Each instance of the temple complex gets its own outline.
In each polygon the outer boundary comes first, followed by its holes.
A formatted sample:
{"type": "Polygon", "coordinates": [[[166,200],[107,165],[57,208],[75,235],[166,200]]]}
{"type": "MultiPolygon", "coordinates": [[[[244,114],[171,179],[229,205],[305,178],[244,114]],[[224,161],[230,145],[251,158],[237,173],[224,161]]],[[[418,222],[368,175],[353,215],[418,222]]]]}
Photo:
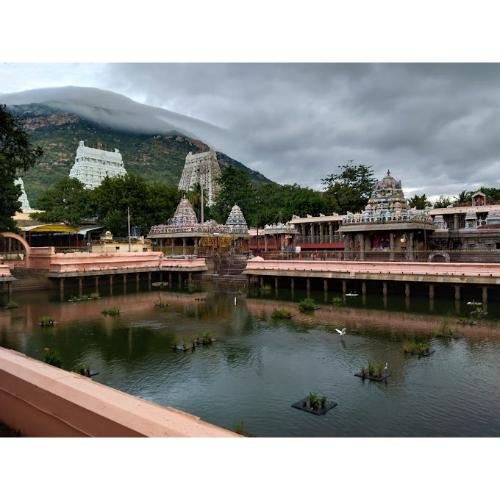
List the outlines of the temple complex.
{"type": "Polygon", "coordinates": [[[221,174],[220,167],[217,160],[217,156],[215,151],[211,149],[209,151],[196,154],[189,152],[186,158],[184,167],[178,187],[180,191],[188,192],[198,184],[202,186],[207,196],[206,203],[207,207],[213,205],[220,188],[218,180],[221,174]]]}
{"type": "Polygon", "coordinates": [[[427,249],[427,237],[436,229],[428,210],[419,210],[410,208],[403,192],[401,182],[396,180],[388,170],[386,176],[375,184],[375,188],[364,210],[360,213],[347,213],[339,230],[344,237],[345,252],[352,258],[358,256],[360,260],[364,260],[366,253],[376,254],[377,258],[383,260],[394,260],[396,253],[403,254],[407,260],[414,260],[416,251],[421,251],[427,249]]]}
{"type": "Polygon", "coordinates": [[[223,252],[236,248],[242,249],[248,239],[248,229],[246,221],[240,208],[235,204],[227,218],[226,224],[220,224],[213,220],[199,223],[196,214],[191,204],[187,198],[183,197],[179,203],[173,217],[165,224],[152,226],[147,237],[153,242],[154,248],[162,251],[168,255],[197,255],[201,253],[209,253],[215,250],[223,252]]]}
{"type": "Polygon", "coordinates": [[[421,210],[410,208],[402,190],[402,184],[387,172],[386,176],[376,183],[371,197],[362,213],[353,213],[298,217],[294,216],[288,224],[296,229],[291,247],[303,253],[312,252],[322,258],[366,260],[436,260],[474,262],[496,262],[500,260],[500,203],[488,200],[482,191],[474,193],[469,204],[421,210]]]}
{"type": "Polygon", "coordinates": [[[77,179],[83,183],[86,188],[91,189],[98,187],[106,177],[113,177],[123,175],[127,173],[124,167],[122,156],[116,147],[113,152],[89,147],[84,145],[84,141],[80,141],[77,150],[74,164],[71,169],[69,176],[77,179]]]}

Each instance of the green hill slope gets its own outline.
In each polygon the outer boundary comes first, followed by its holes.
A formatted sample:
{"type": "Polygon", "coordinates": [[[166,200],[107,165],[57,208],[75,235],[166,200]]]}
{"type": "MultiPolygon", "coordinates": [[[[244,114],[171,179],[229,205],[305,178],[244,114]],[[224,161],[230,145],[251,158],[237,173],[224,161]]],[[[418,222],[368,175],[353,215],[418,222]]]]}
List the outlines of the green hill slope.
{"type": "MultiPolygon", "coordinates": [[[[44,151],[44,156],[38,165],[23,176],[26,190],[31,204],[35,207],[38,195],[61,178],[67,176],[73,164],[78,142],[84,139],[86,146],[97,147],[112,150],[117,147],[122,155],[127,172],[140,174],[148,180],[160,181],[172,185],[177,185],[181,175],[186,155],[190,152],[196,153],[208,150],[208,146],[202,142],[173,132],[169,135],[153,135],[134,133],[102,127],[73,114],[63,112],[45,105],[32,104],[9,106],[10,110],[21,118],[25,127],[32,137],[34,144],[41,146],[44,151]]],[[[222,153],[217,152],[221,169],[229,165],[247,171],[254,183],[270,183],[271,181],[258,172],[250,169],[222,153]]]]}

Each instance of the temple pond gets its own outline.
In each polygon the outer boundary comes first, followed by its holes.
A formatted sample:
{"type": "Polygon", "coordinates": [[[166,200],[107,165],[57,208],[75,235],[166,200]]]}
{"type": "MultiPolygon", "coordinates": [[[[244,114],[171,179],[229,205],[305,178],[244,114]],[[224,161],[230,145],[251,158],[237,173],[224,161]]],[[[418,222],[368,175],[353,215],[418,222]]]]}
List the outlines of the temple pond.
{"type": "Polygon", "coordinates": [[[99,373],[94,380],[161,405],[177,407],[223,427],[242,430],[253,436],[500,436],[500,326],[491,305],[488,321],[474,327],[464,326],[466,336],[453,340],[431,338],[433,356],[421,357],[405,355],[401,346],[406,335],[416,334],[427,338],[444,321],[456,321],[453,302],[437,301],[431,313],[425,300],[413,299],[410,305],[396,301],[385,309],[376,295],[361,304],[357,298],[341,306],[323,305],[311,315],[299,314],[297,304],[286,299],[286,291],[280,299],[243,293],[210,290],[191,293],[177,291],[139,292],[80,302],[61,302],[43,292],[17,294],[14,298],[19,305],[16,309],[0,310],[0,344],[41,360],[45,348],[57,351],[66,370],[84,363],[99,373]],[[293,409],[291,405],[311,392],[324,395],[339,405],[322,417],[293,409]],[[361,380],[353,375],[370,362],[387,363],[391,374],[387,384],[361,380]],[[171,345],[208,333],[217,338],[216,342],[188,352],[174,352],[171,345]],[[271,315],[276,307],[287,308],[294,314],[291,320],[272,320],[271,315]],[[48,315],[56,321],[52,328],[39,327],[38,318],[48,315]],[[120,316],[103,316],[101,310],[115,307],[120,309],[120,316]],[[347,328],[348,335],[339,336],[334,328],[347,328]],[[159,300],[167,306],[154,307],[159,300]]]}

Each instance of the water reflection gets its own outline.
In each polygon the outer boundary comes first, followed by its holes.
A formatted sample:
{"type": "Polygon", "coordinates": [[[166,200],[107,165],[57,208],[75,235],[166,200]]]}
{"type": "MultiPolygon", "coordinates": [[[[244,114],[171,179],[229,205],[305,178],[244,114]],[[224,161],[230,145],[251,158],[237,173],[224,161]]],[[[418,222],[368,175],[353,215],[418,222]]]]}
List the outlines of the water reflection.
{"type": "MultiPolygon", "coordinates": [[[[500,347],[498,322],[486,321],[474,326],[460,325],[464,337],[457,340],[435,339],[431,341],[435,353],[429,359],[406,356],[402,350],[402,340],[410,334],[429,339],[444,317],[422,310],[425,299],[399,297],[399,309],[390,299],[387,310],[383,310],[383,298],[363,294],[346,300],[345,305],[324,304],[312,315],[301,314],[285,291],[279,293],[280,300],[273,300],[274,294],[252,294],[248,297],[233,292],[225,294],[218,290],[190,293],[162,291],[157,292],[133,293],[77,303],[50,301],[42,292],[16,296],[19,308],[0,312],[0,344],[40,359],[46,346],[61,354],[64,368],[71,369],[83,362],[100,373],[95,380],[164,405],[174,406],[231,429],[242,420],[247,433],[263,436],[396,436],[500,435],[500,392],[498,388],[500,347]],[[290,405],[311,391],[327,395],[340,405],[322,418],[292,409],[290,405]],[[352,375],[370,362],[388,363],[391,374],[388,385],[362,381],[352,375]],[[182,339],[187,341],[208,331],[218,339],[213,345],[200,347],[191,352],[174,352],[171,346],[182,339]],[[289,308],[293,314],[292,320],[271,320],[271,314],[276,307],[289,308]],[[37,318],[48,314],[56,320],[55,328],[41,328],[37,318]],[[101,310],[116,306],[122,311],[119,317],[103,317],[101,310]],[[335,329],[347,327],[348,335],[339,336],[335,329]],[[163,309],[154,306],[159,302],[168,303],[163,309]]],[[[456,311],[452,301],[443,305],[444,315],[456,311]]],[[[295,290],[295,300],[301,300],[302,290],[295,290]]]]}

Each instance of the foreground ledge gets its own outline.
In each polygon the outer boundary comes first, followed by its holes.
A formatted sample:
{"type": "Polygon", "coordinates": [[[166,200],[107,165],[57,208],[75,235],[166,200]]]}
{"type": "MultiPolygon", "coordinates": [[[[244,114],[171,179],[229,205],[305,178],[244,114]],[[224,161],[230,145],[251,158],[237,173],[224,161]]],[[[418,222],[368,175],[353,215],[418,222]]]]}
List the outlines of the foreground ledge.
{"type": "Polygon", "coordinates": [[[0,348],[0,420],[12,428],[20,431],[23,436],[42,437],[75,437],[79,436],[116,437],[148,436],[154,437],[238,437],[235,433],[203,421],[197,417],[171,407],[163,407],[108,387],[81,375],[54,367],[12,350],[0,348]]]}

